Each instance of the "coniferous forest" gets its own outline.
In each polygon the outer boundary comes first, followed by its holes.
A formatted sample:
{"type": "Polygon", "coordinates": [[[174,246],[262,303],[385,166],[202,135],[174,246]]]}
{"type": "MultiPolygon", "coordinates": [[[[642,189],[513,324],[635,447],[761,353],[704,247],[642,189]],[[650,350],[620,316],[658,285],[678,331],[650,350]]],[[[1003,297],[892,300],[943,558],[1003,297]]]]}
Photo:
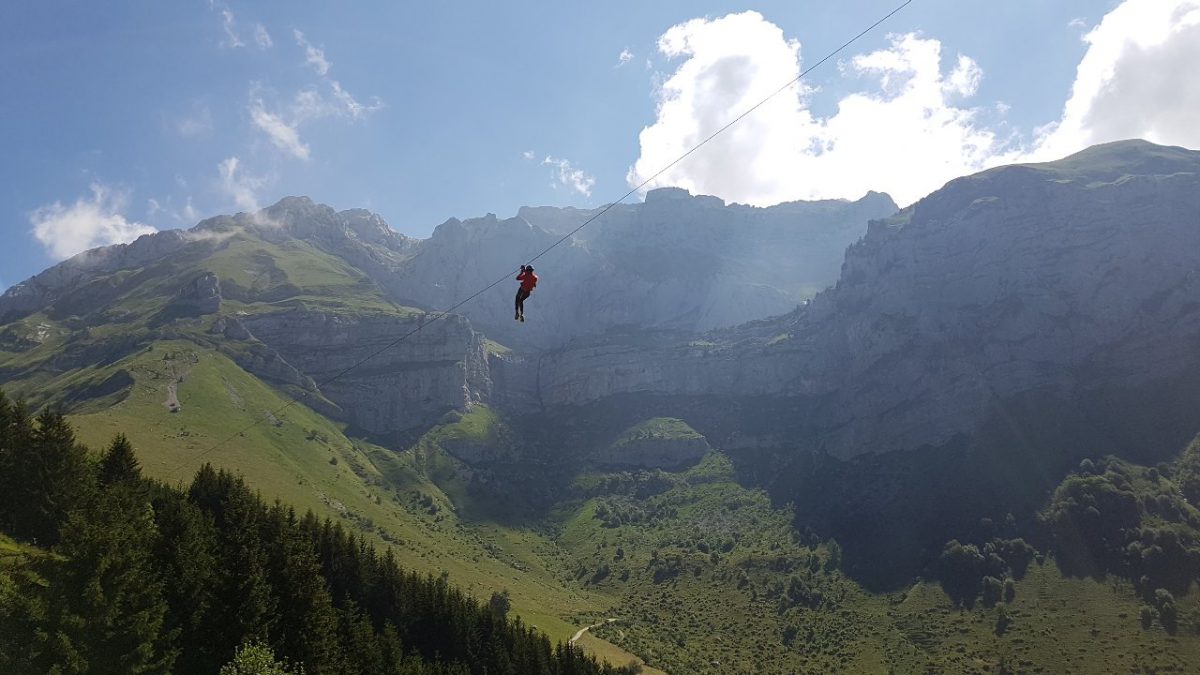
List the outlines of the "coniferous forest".
{"type": "Polygon", "coordinates": [[[50,410],[35,416],[0,393],[0,528],[18,544],[0,563],[0,673],[235,673],[554,674],[628,673],[629,669],[601,665],[571,645],[553,645],[545,635],[507,616],[506,602],[482,603],[450,585],[445,577],[423,576],[400,568],[390,550],[382,552],[336,523],[265,501],[237,475],[205,465],[184,490],[142,477],[131,444],[120,435],[98,457],[82,446],[61,414],[50,410]]]}

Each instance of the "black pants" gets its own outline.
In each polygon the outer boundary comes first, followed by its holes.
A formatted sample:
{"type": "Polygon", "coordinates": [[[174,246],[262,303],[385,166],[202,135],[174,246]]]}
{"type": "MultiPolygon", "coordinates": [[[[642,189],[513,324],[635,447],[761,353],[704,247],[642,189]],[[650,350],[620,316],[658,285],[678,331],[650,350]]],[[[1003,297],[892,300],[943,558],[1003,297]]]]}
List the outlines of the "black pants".
{"type": "Polygon", "coordinates": [[[530,295],[530,291],[523,288],[519,288],[515,298],[515,310],[518,315],[523,315],[523,306],[524,302],[530,295]]]}

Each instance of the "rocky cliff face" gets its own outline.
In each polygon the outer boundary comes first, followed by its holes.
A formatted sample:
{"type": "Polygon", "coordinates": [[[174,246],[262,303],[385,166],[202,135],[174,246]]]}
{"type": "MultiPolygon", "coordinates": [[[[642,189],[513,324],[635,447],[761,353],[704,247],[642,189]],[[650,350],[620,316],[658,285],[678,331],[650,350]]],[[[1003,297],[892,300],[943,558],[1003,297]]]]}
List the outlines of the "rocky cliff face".
{"type": "Polygon", "coordinates": [[[342,408],[344,418],[357,431],[379,437],[429,424],[451,410],[465,411],[473,402],[487,402],[492,392],[482,340],[462,317],[452,316],[429,324],[430,315],[338,315],[318,312],[292,311],[244,317],[240,322],[252,336],[280,354],[290,364],[315,382],[321,393],[342,408]],[[411,331],[412,335],[388,349],[383,348],[411,331]],[[365,364],[345,372],[371,354],[377,354],[365,364]]]}
{"type": "MultiPolygon", "coordinates": [[[[506,283],[459,310],[485,331],[502,342],[540,348],[561,346],[571,339],[630,326],[692,331],[726,326],[787,312],[835,281],[844,249],[863,234],[867,220],[891,215],[897,207],[886,195],[872,193],[857,201],[796,202],[763,209],[726,203],[714,197],[689,195],[685,190],[670,188],[649,192],[643,204],[617,205],[536,264],[543,281],[528,304],[529,323],[516,327],[511,316],[515,283],[506,283]]],[[[424,307],[448,307],[508,273],[600,211],[542,207],[522,209],[516,218],[504,220],[491,216],[466,221],[450,220],[440,226],[399,273],[393,286],[405,301],[424,307]]]]}
{"type": "Polygon", "coordinates": [[[873,222],[865,238],[848,250],[839,283],[806,306],[783,317],[691,339],[670,336],[560,350],[523,365],[537,370],[534,377],[505,373],[508,381],[536,387],[525,395],[547,406],[583,404],[629,393],[713,396],[772,395],[819,403],[815,420],[820,449],[842,457],[943,443],[957,433],[970,432],[1006,398],[1036,389],[1065,400],[1095,387],[1134,387],[1200,368],[1200,354],[1193,348],[1200,336],[1200,153],[1133,142],[1098,147],[1056,163],[1000,168],[955,181],[892,219],[873,222]]]}
{"type": "Polygon", "coordinates": [[[0,324],[8,323],[49,306],[65,294],[80,289],[97,276],[121,270],[135,270],[180,250],[196,239],[181,231],[174,230],[141,236],[131,244],[122,244],[85,251],[9,288],[0,297],[0,324]]]}

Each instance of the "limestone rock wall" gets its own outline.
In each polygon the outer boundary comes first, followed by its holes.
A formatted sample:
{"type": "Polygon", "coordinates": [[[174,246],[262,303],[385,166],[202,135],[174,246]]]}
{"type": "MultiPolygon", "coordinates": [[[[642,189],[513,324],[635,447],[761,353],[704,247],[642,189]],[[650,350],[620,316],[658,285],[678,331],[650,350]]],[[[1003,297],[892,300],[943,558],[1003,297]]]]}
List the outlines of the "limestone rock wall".
{"type": "Polygon", "coordinates": [[[373,435],[385,435],[429,424],[451,410],[463,411],[473,402],[486,402],[491,397],[491,385],[482,340],[462,317],[452,316],[429,324],[430,315],[342,315],[302,311],[242,317],[241,322],[253,336],[281,354],[285,360],[316,382],[322,394],[345,410],[345,418],[354,428],[373,435]],[[420,325],[424,328],[333,381],[328,380],[420,325]]]}

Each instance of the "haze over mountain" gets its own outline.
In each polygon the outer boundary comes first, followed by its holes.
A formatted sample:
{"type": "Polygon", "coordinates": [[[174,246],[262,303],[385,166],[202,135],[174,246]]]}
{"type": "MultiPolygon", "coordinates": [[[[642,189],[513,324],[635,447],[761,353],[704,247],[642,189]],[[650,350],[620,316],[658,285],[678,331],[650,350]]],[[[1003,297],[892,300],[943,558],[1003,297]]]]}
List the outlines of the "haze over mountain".
{"type": "MultiPolygon", "coordinates": [[[[513,562],[522,612],[559,602],[582,586],[622,598],[626,627],[600,634],[645,659],[692,671],[702,658],[654,626],[656,592],[747,602],[746,635],[785,634],[783,641],[737,642],[728,658],[748,663],[772,648],[771,668],[835,666],[792,644],[789,630],[813,630],[847,602],[878,639],[909,645],[894,657],[906,669],[959,667],[955,652],[926,646],[906,618],[869,619],[881,591],[922,594],[912,577],[937,578],[954,602],[969,605],[1007,577],[1019,583],[1034,549],[1055,554],[1063,569],[1117,574],[1171,623],[1176,600],[1200,574],[1194,562],[1153,563],[1110,553],[1135,540],[1185,562],[1200,548],[1200,515],[1183,501],[1191,464],[1139,467],[1173,459],[1195,434],[1200,359],[1191,347],[1200,336],[1200,152],[1129,140],[1092,148],[1055,162],[1007,166],[960,178],[901,212],[884,196],[753,209],[674,190],[653,191],[645,204],[616,207],[536,264],[543,279],[521,325],[509,318],[511,284],[487,293],[455,315],[434,321],[435,310],[465,297],[595,215],[574,209],[525,208],[515,218],[448,221],[427,240],[408,239],[365,210],[336,211],[303,198],[82,254],[9,289],[0,300],[0,384],[13,394],[66,407],[86,439],[123,428],[148,454],[147,472],[171,476],[211,452],[263,477],[268,489],[328,508],[376,533],[431,547],[416,564],[452,565],[467,577],[513,562]],[[1072,526],[1106,529],[1117,508],[1099,502],[1092,526],[1071,520],[1106,489],[1129,492],[1133,510],[1092,548],[1066,536],[1072,526]],[[573,582],[549,574],[564,563],[511,540],[532,521],[578,565],[573,582]],[[438,503],[456,518],[452,535],[413,517],[438,503]],[[957,569],[943,559],[972,554],[984,561],[957,569]],[[252,424],[245,437],[228,436],[230,419],[252,424]],[[1171,529],[1177,545],[1160,542],[1156,528],[1171,529]]],[[[1034,576],[1071,604],[1077,599],[1048,568],[1034,576]]],[[[827,636],[858,660],[873,650],[827,636]]],[[[980,658],[994,664],[998,647],[975,642],[980,658]]],[[[1112,619],[1115,631],[1136,631],[1136,619],[1112,619]]],[[[718,630],[693,625],[686,634],[698,640],[718,630]]]]}

